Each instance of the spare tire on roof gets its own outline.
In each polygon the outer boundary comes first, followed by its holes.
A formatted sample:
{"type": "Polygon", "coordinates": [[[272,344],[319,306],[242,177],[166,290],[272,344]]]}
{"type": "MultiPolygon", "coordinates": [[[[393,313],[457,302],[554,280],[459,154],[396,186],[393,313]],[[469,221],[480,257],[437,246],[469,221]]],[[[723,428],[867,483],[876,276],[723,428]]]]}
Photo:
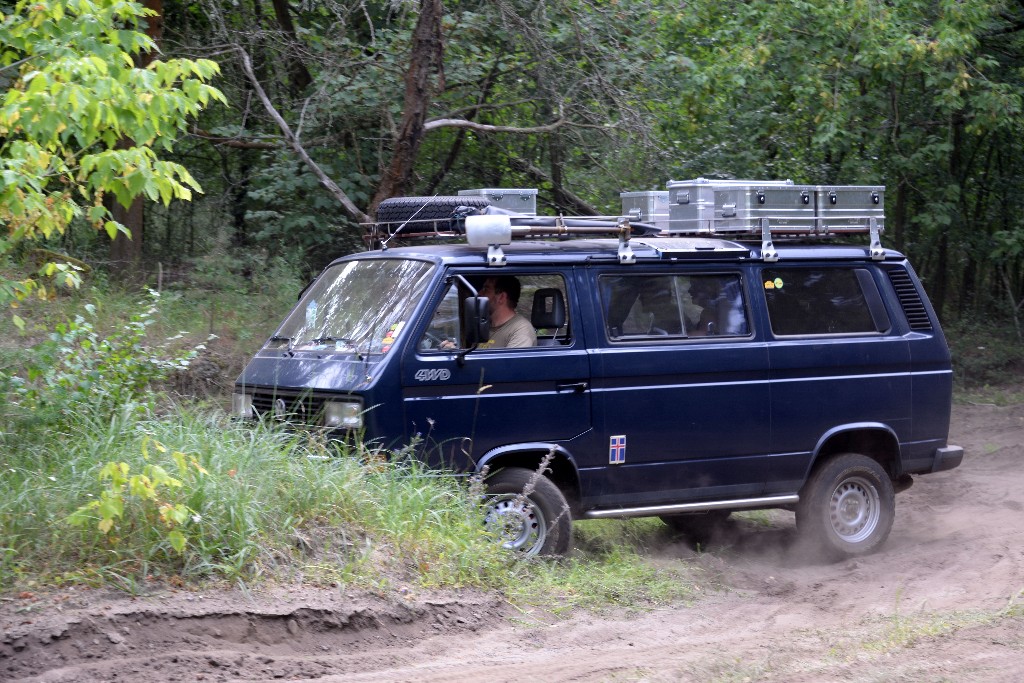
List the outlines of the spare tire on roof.
{"type": "Polygon", "coordinates": [[[377,208],[376,221],[382,231],[390,234],[401,233],[424,233],[454,231],[460,231],[457,220],[451,220],[458,208],[480,209],[491,205],[486,198],[478,196],[435,196],[433,197],[399,197],[387,199],[381,202],[377,208]]]}

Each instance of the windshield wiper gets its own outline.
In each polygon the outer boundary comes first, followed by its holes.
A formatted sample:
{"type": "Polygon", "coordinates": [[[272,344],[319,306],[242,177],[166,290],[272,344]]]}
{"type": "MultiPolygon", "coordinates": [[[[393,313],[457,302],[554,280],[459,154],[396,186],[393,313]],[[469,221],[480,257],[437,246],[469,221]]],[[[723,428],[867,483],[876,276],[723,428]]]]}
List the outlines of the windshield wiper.
{"type": "Polygon", "coordinates": [[[347,346],[356,347],[356,341],[350,338],[326,336],[313,339],[308,343],[315,345],[331,344],[332,343],[336,344],[340,342],[347,346]]]}
{"type": "Polygon", "coordinates": [[[288,349],[291,349],[292,343],[292,338],[284,336],[277,336],[273,336],[267,341],[266,346],[269,346],[275,344],[281,344],[283,343],[287,345],[288,349]]]}

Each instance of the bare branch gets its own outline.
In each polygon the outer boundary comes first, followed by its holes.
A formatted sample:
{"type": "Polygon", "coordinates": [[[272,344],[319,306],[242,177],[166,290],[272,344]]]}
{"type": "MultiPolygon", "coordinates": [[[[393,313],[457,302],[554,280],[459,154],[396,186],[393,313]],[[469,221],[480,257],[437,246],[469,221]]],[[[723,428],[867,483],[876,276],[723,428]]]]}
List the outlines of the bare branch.
{"type": "Polygon", "coordinates": [[[255,75],[249,54],[240,46],[236,44],[235,49],[239,56],[245,74],[268,114],[275,122],[282,133],[288,145],[316,176],[322,186],[330,192],[339,202],[353,219],[361,223],[371,222],[370,217],[360,210],[340,187],[330,178],[308,154],[285,120],[277,110],[264,90],[255,75]]]}
{"type": "Polygon", "coordinates": [[[522,134],[535,133],[545,133],[554,131],[570,123],[563,118],[559,119],[548,125],[533,127],[499,126],[479,123],[463,119],[438,119],[427,121],[424,125],[424,132],[446,127],[466,128],[480,132],[495,133],[493,132],[522,134]]]}
{"type": "MultiPolygon", "coordinates": [[[[515,155],[510,155],[508,159],[512,167],[516,170],[527,175],[539,184],[549,184],[553,181],[548,173],[515,155]]],[[[563,198],[572,204],[573,212],[579,215],[600,215],[598,211],[585,200],[563,187],[561,191],[563,198]]]]}
{"type": "Polygon", "coordinates": [[[239,138],[237,137],[228,137],[216,135],[204,130],[195,127],[190,131],[193,136],[206,140],[218,145],[240,149],[272,150],[281,148],[281,142],[268,142],[261,140],[239,138]]]}
{"type": "Polygon", "coordinates": [[[16,69],[25,63],[35,58],[32,55],[31,57],[27,57],[0,68],[0,74],[7,70],[12,69],[16,69]]]}

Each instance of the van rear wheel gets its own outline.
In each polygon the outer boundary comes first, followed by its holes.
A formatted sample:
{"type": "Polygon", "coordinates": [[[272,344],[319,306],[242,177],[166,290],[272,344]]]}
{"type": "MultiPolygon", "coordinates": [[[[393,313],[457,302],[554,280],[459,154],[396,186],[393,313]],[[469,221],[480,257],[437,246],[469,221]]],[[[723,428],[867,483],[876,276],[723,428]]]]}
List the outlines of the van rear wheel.
{"type": "Polygon", "coordinates": [[[796,512],[797,527],[803,540],[819,548],[827,555],[834,558],[862,555],[872,552],[882,545],[890,533],[895,514],[895,496],[891,480],[879,463],[864,455],[849,453],[830,458],[815,471],[802,489],[796,512]]]}
{"type": "Polygon", "coordinates": [[[534,471],[522,468],[505,468],[487,479],[486,484],[485,513],[484,523],[487,529],[495,535],[504,547],[518,552],[527,557],[538,555],[564,555],[569,551],[571,543],[571,514],[565,498],[557,486],[546,477],[534,471]]]}

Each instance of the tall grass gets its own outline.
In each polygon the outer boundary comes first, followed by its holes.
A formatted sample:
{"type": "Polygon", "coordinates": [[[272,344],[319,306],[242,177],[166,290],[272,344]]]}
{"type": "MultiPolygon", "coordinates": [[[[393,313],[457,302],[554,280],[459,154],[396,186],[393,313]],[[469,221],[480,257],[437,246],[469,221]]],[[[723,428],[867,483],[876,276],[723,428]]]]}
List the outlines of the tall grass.
{"type": "Polygon", "coordinates": [[[129,409],[104,422],[85,415],[67,422],[67,431],[27,449],[6,442],[0,475],[0,585],[22,584],[44,577],[57,581],[112,580],[125,584],[156,578],[251,580],[267,575],[297,575],[307,578],[379,585],[397,581],[437,585],[495,585],[510,560],[484,533],[477,501],[462,481],[424,471],[415,461],[388,461],[361,447],[322,443],[309,435],[291,434],[272,427],[239,425],[216,413],[182,407],[158,419],[129,409]],[[103,514],[87,507],[85,524],[71,524],[75,511],[101,499],[110,486],[100,475],[106,463],[125,463],[125,474],[137,474],[156,464],[180,482],[180,486],[162,486],[152,501],[126,484],[119,492],[124,507],[106,532],[101,527],[103,514]],[[160,507],[177,505],[188,511],[183,523],[161,520],[160,507]],[[174,526],[187,541],[179,553],[168,536],[174,526]],[[176,467],[174,454],[187,465],[176,467]]]}
{"type": "Polygon", "coordinates": [[[364,586],[389,592],[400,586],[477,587],[500,590],[519,604],[555,611],[582,606],[655,604],[688,596],[690,583],[686,567],[655,567],[636,550],[659,533],[638,524],[592,523],[582,531],[583,548],[568,560],[519,560],[486,535],[479,484],[427,469],[402,453],[381,453],[358,443],[330,443],[314,434],[287,432],[275,426],[232,422],[216,404],[171,398],[157,391],[191,344],[203,340],[213,323],[232,348],[244,344],[244,328],[261,337],[289,305],[295,293],[274,290],[271,297],[235,282],[219,300],[209,292],[163,292],[158,314],[139,317],[138,295],[102,289],[91,316],[83,315],[88,300],[78,294],[22,313],[31,325],[21,344],[0,343],[0,591],[65,583],[102,583],[138,593],[151,581],[183,583],[248,582],[268,579],[364,586]],[[67,326],[53,339],[53,328],[81,316],[73,335],[67,326]],[[257,311],[270,322],[252,323],[245,311],[257,311]],[[171,345],[162,343],[181,329],[188,333],[171,345]],[[111,354],[120,354],[128,363],[109,363],[111,354]]]}

